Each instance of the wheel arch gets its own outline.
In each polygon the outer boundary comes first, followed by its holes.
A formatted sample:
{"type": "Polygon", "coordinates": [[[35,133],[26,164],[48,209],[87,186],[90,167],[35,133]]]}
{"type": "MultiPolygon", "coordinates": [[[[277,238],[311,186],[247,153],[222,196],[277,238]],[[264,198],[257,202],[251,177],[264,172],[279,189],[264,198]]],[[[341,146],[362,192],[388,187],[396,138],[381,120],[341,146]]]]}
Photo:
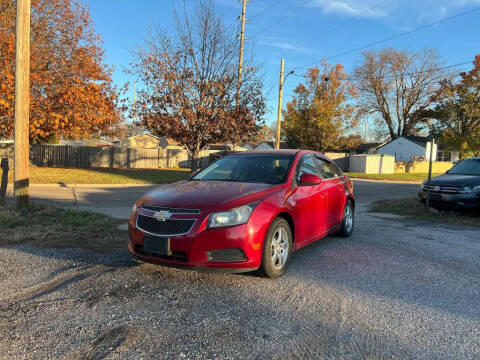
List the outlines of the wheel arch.
{"type": "Polygon", "coordinates": [[[292,244],[296,243],[295,242],[295,227],[294,223],[293,218],[288,212],[284,211],[278,213],[275,218],[279,217],[284,219],[289,225],[291,230],[292,236],[292,244]]]}

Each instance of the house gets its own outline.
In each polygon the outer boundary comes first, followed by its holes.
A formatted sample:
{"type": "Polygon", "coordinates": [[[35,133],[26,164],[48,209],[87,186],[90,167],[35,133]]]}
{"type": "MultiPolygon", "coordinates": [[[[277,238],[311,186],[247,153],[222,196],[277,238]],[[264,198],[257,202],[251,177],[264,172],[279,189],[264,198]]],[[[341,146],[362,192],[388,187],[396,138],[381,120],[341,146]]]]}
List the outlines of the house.
{"type": "MultiPolygon", "coordinates": [[[[263,142],[262,142],[255,147],[255,150],[268,150],[275,149],[276,147],[276,142],[274,141],[265,141],[263,142]]],[[[280,149],[287,149],[289,148],[286,143],[286,142],[281,141],[280,144],[280,149]]]]}
{"type": "Polygon", "coordinates": [[[145,133],[146,134],[141,134],[133,136],[120,140],[115,141],[114,144],[116,147],[135,148],[157,148],[161,146],[160,142],[161,138],[158,137],[151,134],[145,133]]]}
{"type": "Polygon", "coordinates": [[[81,140],[68,140],[60,139],[56,145],[60,145],[75,146],[85,146],[87,145],[85,141],[81,140]]]}
{"type": "MultiPolygon", "coordinates": [[[[430,137],[416,136],[401,136],[382,145],[377,148],[377,152],[381,154],[391,155],[395,157],[395,161],[410,161],[416,159],[428,159],[430,154],[427,154],[427,143],[432,140],[430,137]]],[[[446,151],[436,146],[436,150],[431,158],[435,161],[442,161],[451,162],[459,159],[459,152],[455,151],[446,151]]]]}
{"type": "Polygon", "coordinates": [[[352,155],[361,154],[375,154],[380,146],[384,144],[385,143],[363,143],[350,150],[350,154],[352,155]]]}
{"type": "Polygon", "coordinates": [[[235,146],[228,144],[222,144],[217,143],[213,144],[209,144],[204,150],[224,151],[246,151],[247,149],[241,146],[235,146]]]}
{"type": "Polygon", "coordinates": [[[240,147],[247,149],[247,151],[250,151],[255,149],[258,144],[246,142],[244,142],[240,144],[240,147]]]}
{"type": "Polygon", "coordinates": [[[178,142],[172,138],[166,136],[162,136],[160,139],[160,147],[164,148],[165,149],[183,149],[184,147],[178,142]]]}

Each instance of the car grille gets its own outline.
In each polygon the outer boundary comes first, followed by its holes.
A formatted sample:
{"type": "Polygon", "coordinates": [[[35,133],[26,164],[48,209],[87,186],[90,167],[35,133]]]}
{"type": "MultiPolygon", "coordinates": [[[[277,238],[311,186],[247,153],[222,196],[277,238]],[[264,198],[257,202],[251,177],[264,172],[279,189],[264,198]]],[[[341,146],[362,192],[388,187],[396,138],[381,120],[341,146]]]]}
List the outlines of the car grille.
{"type": "Polygon", "coordinates": [[[193,209],[177,208],[165,207],[150,205],[144,204],[140,206],[143,209],[155,212],[163,211],[167,211],[172,214],[200,214],[200,210],[198,209],[193,209]]]}
{"type": "MultiPolygon", "coordinates": [[[[455,193],[459,193],[460,191],[460,187],[450,186],[440,186],[432,185],[430,186],[430,190],[431,192],[440,193],[446,193],[450,194],[455,193]]],[[[423,188],[426,191],[428,187],[425,184],[423,188]]]]}
{"type": "Polygon", "coordinates": [[[146,216],[138,213],[137,220],[137,228],[143,231],[154,235],[165,236],[181,235],[185,234],[189,232],[193,226],[196,220],[194,219],[168,219],[164,221],[160,221],[152,217],[146,216]]]}

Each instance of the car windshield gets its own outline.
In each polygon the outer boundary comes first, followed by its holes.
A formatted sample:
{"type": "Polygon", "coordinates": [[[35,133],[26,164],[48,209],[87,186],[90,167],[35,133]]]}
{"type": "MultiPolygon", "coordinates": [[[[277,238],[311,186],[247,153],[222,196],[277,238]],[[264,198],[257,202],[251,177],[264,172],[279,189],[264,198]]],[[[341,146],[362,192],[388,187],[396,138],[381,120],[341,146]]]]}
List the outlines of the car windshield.
{"type": "Polygon", "coordinates": [[[448,174],[465,175],[467,175],[480,176],[480,159],[467,159],[454,166],[451,170],[448,171],[448,174]]]}
{"type": "Polygon", "coordinates": [[[290,164],[294,155],[282,154],[232,154],[220,159],[207,167],[191,178],[190,180],[204,180],[223,181],[246,182],[258,183],[279,184],[285,182],[290,164]]]}

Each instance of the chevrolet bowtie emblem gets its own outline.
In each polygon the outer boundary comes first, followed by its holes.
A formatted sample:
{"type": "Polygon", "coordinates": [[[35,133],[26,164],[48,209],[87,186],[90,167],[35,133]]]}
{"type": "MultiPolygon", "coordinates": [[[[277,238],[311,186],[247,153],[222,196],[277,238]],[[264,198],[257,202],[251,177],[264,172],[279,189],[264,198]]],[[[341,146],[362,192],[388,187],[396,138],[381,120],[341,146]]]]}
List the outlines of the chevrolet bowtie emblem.
{"type": "Polygon", "coordinates": [[[170,212],[166,211],[158,211],[160,212],[155,212],[153,216],[156,220],[161,221],[165,221],[170,218],[172,214],[170,212]]]}

